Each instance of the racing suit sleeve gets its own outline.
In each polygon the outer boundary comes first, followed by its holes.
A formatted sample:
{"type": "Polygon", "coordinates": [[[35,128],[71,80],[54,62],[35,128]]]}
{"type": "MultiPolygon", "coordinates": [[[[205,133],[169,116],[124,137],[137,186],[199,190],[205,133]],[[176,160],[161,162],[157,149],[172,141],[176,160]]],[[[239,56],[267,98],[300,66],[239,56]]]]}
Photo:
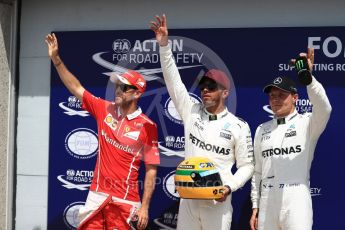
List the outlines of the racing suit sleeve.
{"type": "Polygon", "coordinates": [[[172,100],[179,114],[184,122],[185,122],[192,108],[193,104],[191,100],[188,92],[185,86],[182,81],[177,67],[173,58],[173,55],[169,45],[162,47],[160,45],[160,60],[163,74],[167,89],[172,100]]]}
{"type": "Polygon", "coordinates": [[[260,193],[260,189],[262,174],[262,166],[261,145],[260,147],[261,142],[260,138],[260,134],[261,124],[257,129],[255,134],[254,141],[254,158],[255,162],[254,173],[251,182],[251,194],[252,208],[259,208],[260,193]]]}
{"type": "Polygon", "coordinates": [[[94,117],[96,118],[101,116],[102,115],[104,110],[106,107],[106,102],[102,99],[91,94],[89,91],[85,90],[83,94],[83,97],[82,108],[90,113],[94,117]]]}
{"type": "Polygon", "coordinates": [[[317,139],[321,134],[324,130],[329,119],[332,108],[329,101],[324,88],[323,87],[315,78],[313,75],[312,81],[307,87],[308,96],[313,106],[310,121],[311,134],[313,139],[317,139]]]}
{"type": "Polygon", "coordinates": [[[237,170],[233,176],[227,180],[224,181],[224,184],[230,186],[232,192],[233,192],[240,188],[252,177],[254,169],[253,153],[253,149],[252,140],[250,129],[247,123],[242,123],[245,125],[241,125],[240,133],[236,142],[235,146],[235,150],[236,164],[237,170]]]}
{"type": "Polygon", "coordinates": [[[146,138],[144,144],[144,152],[143,157],[144,155],[144,160],[145,164],[159,165],[160,164],[160,160],[158,146],[158,136],[157,125],[155,124],[146,123],[145,126],[146,138]]]}

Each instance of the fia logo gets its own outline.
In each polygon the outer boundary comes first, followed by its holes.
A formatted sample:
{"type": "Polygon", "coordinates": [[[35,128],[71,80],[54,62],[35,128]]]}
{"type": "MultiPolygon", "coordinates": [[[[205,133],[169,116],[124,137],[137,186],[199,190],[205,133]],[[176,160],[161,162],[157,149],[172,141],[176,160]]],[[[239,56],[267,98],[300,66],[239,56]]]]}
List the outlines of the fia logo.
{"type": "Polygon", "coordinates": [[[67,169],[66,173],[61,175],[57,176],[57,178],[62,184],[62,186],[68,189],[76,189],[82,191],[86,191],[90,187],[93,177],[93,171],[81,170],[67,169]]]}
{"type": "Polygon", "coordinates": [[[115,53],[128,53],[131,48],[131,42],[130,44],[129,40],[125,39],[116,39],[113,43],[112,47],[115,53]]]}
{"type": "Polygon", "coordinates": [[[90,116],[88,111],[83,110],[82,108],[82,104],[78,98],[74,96],[69,96],[67,102],[61,102],[60,101],[59,106],[63,111],[64,109],[64,114],[71,116],[78,116],[85,117],[90,116]]]}

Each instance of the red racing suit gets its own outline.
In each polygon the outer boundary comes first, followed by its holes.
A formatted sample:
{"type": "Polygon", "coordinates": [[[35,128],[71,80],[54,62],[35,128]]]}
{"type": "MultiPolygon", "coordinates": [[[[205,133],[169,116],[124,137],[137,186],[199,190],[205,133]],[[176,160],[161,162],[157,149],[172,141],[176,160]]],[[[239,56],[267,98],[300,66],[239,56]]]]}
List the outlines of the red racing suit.
{"type": "MultiPolygon", "coordinates": [[[[86,90],[83,95],[83,108],[91,113],[97,121],[98,133],[99,151],[95,168],[93,179],[85,206],[79,210],[79,217],[81,221],[78,229],[84,229],[83,225],[89,225],[93,221],[94,226],[104,226],[103,222],[104,213],[113,214],[116,210],[123,216],[116,215],[112,217],[107,215],[107,226],[112,229],[116,228],[123,229],[123,225],[129,228],[128,222],[130,218],[130,214],[140,207],[140,201],[138,183],[138,175],[141,159],[147,164],[152,164],[156,165],[160,163],[157,138],[157,125],[142,113],[140,108],[125,117],[121,116],[120,111],[114,103],[95,97],[86,90]]],[[[93,228],[89,226],[86,228],[93,228]]]]}

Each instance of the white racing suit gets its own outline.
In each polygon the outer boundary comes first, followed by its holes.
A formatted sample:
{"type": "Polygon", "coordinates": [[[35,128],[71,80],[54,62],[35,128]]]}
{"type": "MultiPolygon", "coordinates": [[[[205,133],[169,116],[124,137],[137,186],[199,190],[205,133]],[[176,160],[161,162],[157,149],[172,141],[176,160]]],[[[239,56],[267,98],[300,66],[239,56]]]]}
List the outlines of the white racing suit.
{"type": "Polygon", "coordinates": [[[253,208],[259,208],[258,225],[258,230],[312,230],[313,214],[309,180],[311,164],[314,154],[315,147],[319,137],[325,128],[330,116],[331,106],[322,85],[313,77],[312,83],[307,86],[308,97],[313,105],[312,113],[299,114],[295,111],[279,122],[284,124],[278,124],[278,120],[274,119],[260,125],[256,131],[254,141],[255,171],[252,180],[252,189],[251,196],[253,208]]]}
{"type": "MultiPolygon", "coordinates": [[[[161,64],[166,85],[171,98],[184,123],[185,147],[185,157],[199,156],[208,158],[214,162],[219,171],[223,184],[229,186],[233,192],[242,187],[251,177],[254,169],[252,140],[250,130],[248,124],[233,115],[226,109],[217,116],[216,120],[209,120],[210,114],[206,110],[202,104],[193,102],[190,98],[188,91],[182,81],[169,46],[164,47],[160,47],[160,56],[161,64]],[[231,169],[236,161],[237,172],[233,176],[231,169]]],[[[210,200],[181,199],[180,204],[177,229],[205,229],[230,230],[232,215],[231,196],[230,194],[226,201],[222,203],[210,200]]]]}

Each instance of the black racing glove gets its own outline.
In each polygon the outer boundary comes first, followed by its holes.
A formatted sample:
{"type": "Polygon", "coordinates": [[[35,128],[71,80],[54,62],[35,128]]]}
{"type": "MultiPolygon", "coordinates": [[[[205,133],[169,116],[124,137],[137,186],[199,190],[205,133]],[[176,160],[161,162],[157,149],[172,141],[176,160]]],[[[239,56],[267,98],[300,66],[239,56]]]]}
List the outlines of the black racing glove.
{"type": "Polygon", "coordinates": [[[312,82],[312,78],[311,71],[309,68],[307,58],[305,57],[300,57],[296,59],[295,64],[295,69],[296,69],[298,73],[298,77],[299,81],[302,85],[308,85],[312,82]]]}

